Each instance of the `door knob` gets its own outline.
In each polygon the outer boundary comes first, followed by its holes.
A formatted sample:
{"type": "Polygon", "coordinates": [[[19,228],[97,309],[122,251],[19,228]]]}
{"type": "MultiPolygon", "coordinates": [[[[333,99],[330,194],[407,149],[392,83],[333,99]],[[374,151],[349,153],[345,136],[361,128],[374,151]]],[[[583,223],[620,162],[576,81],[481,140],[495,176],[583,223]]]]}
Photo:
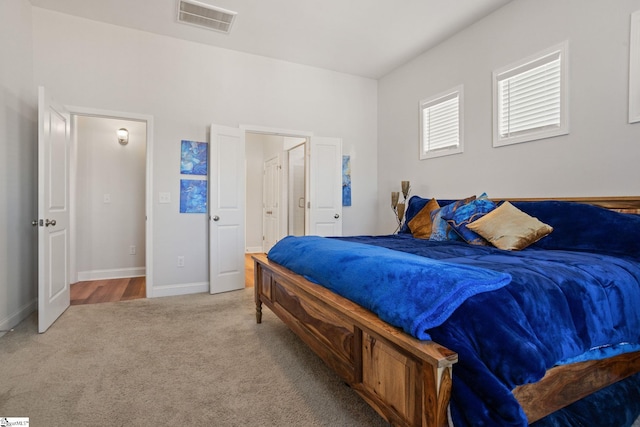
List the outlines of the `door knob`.
{"type": "Polygon", "coordinates": [[[45,226],[55,226],[56,224],[56,220],[52,220],[46,219],[45,222],[45,226]]]}
{"type": "Polygon", "coordinates": [[[336,213],[334,216],[335,219],[337,219],[341,216],[340,215],[336,213]]]}
{"type": "Polygon", "coordinates": [[[219,219],[219,216],[215,215],[212,219],[214,220],[212,221],[219,221],[220,217],[219,219]]]}

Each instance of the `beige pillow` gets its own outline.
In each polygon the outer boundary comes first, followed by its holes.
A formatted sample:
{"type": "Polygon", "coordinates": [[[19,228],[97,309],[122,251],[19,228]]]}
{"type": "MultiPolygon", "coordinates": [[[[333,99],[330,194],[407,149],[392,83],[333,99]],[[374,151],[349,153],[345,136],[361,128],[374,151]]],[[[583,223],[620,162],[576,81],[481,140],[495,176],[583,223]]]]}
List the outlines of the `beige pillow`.
{"type": "Polygon", "coordinates": [[[436,209],[439,209],[440,207],[436,199],[434,197],[409,221],[408,226],[414,238],[428,239],[431,235],[432,231],[432,225],[431,212],[436,209]]]}
{"type": "Polygon", "coordinates": [[[519,250],[523,249],[539,240],[553,231],[552,227],[525,213],[518,209],[509,202],[504,202],[502,205],[475,221],[466,226],[484,238],[496,247],[505,250],[519,250]]]}

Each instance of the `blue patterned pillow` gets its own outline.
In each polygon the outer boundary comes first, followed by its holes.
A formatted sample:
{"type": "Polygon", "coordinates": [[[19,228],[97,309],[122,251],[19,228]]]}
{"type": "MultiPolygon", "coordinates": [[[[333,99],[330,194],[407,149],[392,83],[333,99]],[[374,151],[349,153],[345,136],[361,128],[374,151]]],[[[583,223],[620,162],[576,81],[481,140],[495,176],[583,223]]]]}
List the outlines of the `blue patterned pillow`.
{"type": "Polygon", "coordinates": [[[487,245],[488,243],[485,239],[473,231],[467,228],[468,225],[496,208],[496,204],[492,201],[488,199],[486,194],[482,194],[481,196],[451,212],[441,215],[451,228],[456,233],[465,241],[470,244],[479,245],[487,245]]]}
{"type": "Polygon", "coordinates": [[[432,233],[429,240],[436,241],[457,240],[461,240],[458,234],[452,229],[444,218],[446,215],[450,215],[462,206],[476,199],[475,195],[468,198],[460,200],[442,207],[431,212],[432,224],[432,233]]]}
{"type": "MultiPolygon", "coordinates": [[[[405,221],[398,233],[412,233],[408,225],[411,220],[422,210],[431,199],[429,198],[423,198],[419,196],[413,196],[408,200],[405,215],[405,221]]],[[[441,207],[449,204],[455,202],[455,200],[441,199],[436,201],[441,207]]]]}

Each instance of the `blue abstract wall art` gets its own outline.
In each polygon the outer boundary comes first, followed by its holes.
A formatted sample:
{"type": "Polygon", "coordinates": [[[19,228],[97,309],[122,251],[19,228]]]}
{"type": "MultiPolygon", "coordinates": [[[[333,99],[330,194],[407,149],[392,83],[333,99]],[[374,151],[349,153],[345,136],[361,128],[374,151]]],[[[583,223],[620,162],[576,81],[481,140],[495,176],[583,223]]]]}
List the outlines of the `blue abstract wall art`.
{"type": "Polygon", "coordinates": [[[207,175],[208,171],[208,143],[195,141],[181,140],[181,157],[180,174],[199,175],[207,175]]]}
{"type": "Polygon", "coordinates": [[[180,213],[207,213],[207,180],[200,180],[180,179],[180,213]]]}
{"type": "Polygon", "coordinates": [[[351,206],[351,173],[350,156],[346,155],[342,157],[342,206],[351,206]]]}

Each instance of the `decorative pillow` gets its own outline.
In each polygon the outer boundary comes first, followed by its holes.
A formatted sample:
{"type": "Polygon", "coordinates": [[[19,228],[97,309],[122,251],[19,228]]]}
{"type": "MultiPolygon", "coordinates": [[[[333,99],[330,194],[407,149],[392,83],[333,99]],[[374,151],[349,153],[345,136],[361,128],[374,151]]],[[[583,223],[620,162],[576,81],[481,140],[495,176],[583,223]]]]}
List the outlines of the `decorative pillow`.
{"type": "Polygon", "coordinates": [[[565,201],[547,201],[513,202],[514,206],[527,213],[552,226],[554,230],[552,234],[533,245],[538,248],[594,252],[620,256],[629,256],[640,260],[640,215],[615,212],[604,208],[587,204],[565,201]]]}
{"type": "Polygon", "coordinates": [[[432,228],[432,232],[429,240],[435,241],[458,240],[462,239],[457,235],[442,216],[451,214],[462,206],[476,199],[476,195],[460,200],[442,207],[431,212],[432,228]]]}
{"type": "Polygon", "coordinates": [[[497,248],[505,250],[519,250],[523,249],[539,240],[553,231],[552,227],[525,213],[518,209],[507,201],[498,207],[471,223],[466,227],[478,233],[497,248]]]}
{"type": "Polygon", "coordinates": [[[470,244],[481,245],[488,245],[487,241],[481,236],[468,228],[469,224],[482,217],[496,208],[496,204],[492,201],[488,199],[487,195],[483,193],[480,197],[460,207],[454,211],[443,215],[443,219],[445,219],[450,227],[465,241],[470,244]]]}
{"type": "MultiPolygon", "coordinates": [[[[415,196],[410,197],[407,203],[405,214],[405,221],[402,226],[398,233],[404,233],[411,234],[408,224],[421,210],[431,199],[418,196],[414,195],[415,196]]],[[[440,207],[450,204],[456,201],[454,200],[437,200],[440,207]]]]}
{"type": "Polygon", "coordinates": [[[414,238],[428,239],[431,236],[432,228],[431,211],[441,208],[436,199],[432,198],[408,223],[408,226],[414,238]]]}

